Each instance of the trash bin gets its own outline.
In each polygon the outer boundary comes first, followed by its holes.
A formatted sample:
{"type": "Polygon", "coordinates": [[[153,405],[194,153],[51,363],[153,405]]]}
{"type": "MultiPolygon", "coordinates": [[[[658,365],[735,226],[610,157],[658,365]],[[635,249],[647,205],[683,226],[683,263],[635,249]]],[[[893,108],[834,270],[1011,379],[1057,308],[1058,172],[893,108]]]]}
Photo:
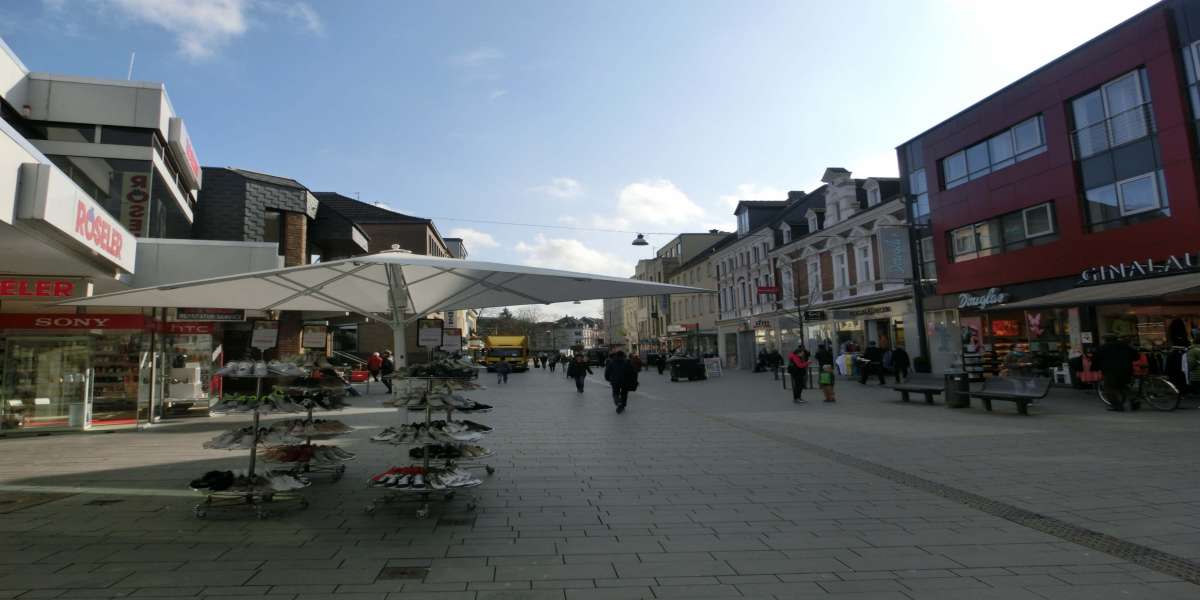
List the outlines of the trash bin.
{"type": "Polygon", "coordinates": [[[970,405],[969,387],[970,381],[969,374],[961,370],[948,370],[944,372],[944,387],[945,405],[949,408],[968,408],[970,405]]]}
{"type": "Polygon", "coordinates": [[[688,357],[674,357],[666,361],[670,370],[670,380],[673,382],[681,379],[694,380],[707,378],[706,369],[702,361],[696,358],[688,357]]]}
{"type": "Polygon", "coordinates": [[[80,428],[84,426],[84,405],[80,403],[81,404],[70,404],[68,407],[68,425],[73,428],[80,428]]]}

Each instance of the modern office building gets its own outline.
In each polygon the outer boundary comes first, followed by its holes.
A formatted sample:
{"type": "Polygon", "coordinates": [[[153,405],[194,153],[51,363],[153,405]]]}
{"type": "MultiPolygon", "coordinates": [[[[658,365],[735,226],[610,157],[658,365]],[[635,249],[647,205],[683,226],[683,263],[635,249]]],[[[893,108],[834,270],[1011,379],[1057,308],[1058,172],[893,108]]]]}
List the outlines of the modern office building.
{"type": "Polygon", "coordinates": [[[1070,355],[1099,342],[1106,333],[1124,336],[1144,347],[1164,348],[1186,342],[1200,326],[1200,262],[1194,233],[1200,229],[1197,120],[1200,115],[1200,3],[1170,0],[1151,7],[897,147],[904,188],[919,230],[926,331],[935,372],[960,361],[964,354],[983,360],[985,371],[997,372],[1005,362],[1029,363],[1043,375],[1060,368],[1070,355]]]}

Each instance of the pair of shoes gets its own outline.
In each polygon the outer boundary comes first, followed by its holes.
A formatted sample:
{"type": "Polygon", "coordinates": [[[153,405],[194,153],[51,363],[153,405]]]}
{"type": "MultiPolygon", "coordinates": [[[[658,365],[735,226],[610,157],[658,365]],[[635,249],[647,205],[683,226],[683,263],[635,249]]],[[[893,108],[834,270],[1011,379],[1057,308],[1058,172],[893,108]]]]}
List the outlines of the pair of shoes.
{"type": "Polygon", "coordinates": [[[616,414],[620,414],[624,412],[626,406],[625,403],[618,403],[616,409],[616,414]]]}
{"type": "Polygon", "coordinates": [[[797,404],[804,404],[808,403],[808,401],[804,399],[800,398],[798,399],[794,399],[794,403],[797,404]]]}

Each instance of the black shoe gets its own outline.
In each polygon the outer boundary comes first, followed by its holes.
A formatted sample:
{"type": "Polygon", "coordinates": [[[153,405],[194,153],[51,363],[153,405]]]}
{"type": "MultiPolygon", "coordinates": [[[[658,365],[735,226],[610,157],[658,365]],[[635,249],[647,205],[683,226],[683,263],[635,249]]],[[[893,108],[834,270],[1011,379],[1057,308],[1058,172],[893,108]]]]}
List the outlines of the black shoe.
{"type": "Polygon", "coordinates": [[[616,413],[620,414],[624,412],[626,405],[623,403],[617,405],[616,409],[616,413]]]}

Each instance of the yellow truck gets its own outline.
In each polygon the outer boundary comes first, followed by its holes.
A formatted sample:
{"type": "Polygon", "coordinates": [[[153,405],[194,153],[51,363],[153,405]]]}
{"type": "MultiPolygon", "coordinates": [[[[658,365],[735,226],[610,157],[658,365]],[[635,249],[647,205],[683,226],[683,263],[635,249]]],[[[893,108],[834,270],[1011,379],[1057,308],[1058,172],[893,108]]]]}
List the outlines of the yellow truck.
{"type": "Polygon", "coordinates": [[[524,371],[528,369],[528,363],[530,355],[526,336],[487,336],[485,342],[484,363],[488,371],[494,371],[496,364],[503,359],[507,360],[514,371],[524,371]]]}

